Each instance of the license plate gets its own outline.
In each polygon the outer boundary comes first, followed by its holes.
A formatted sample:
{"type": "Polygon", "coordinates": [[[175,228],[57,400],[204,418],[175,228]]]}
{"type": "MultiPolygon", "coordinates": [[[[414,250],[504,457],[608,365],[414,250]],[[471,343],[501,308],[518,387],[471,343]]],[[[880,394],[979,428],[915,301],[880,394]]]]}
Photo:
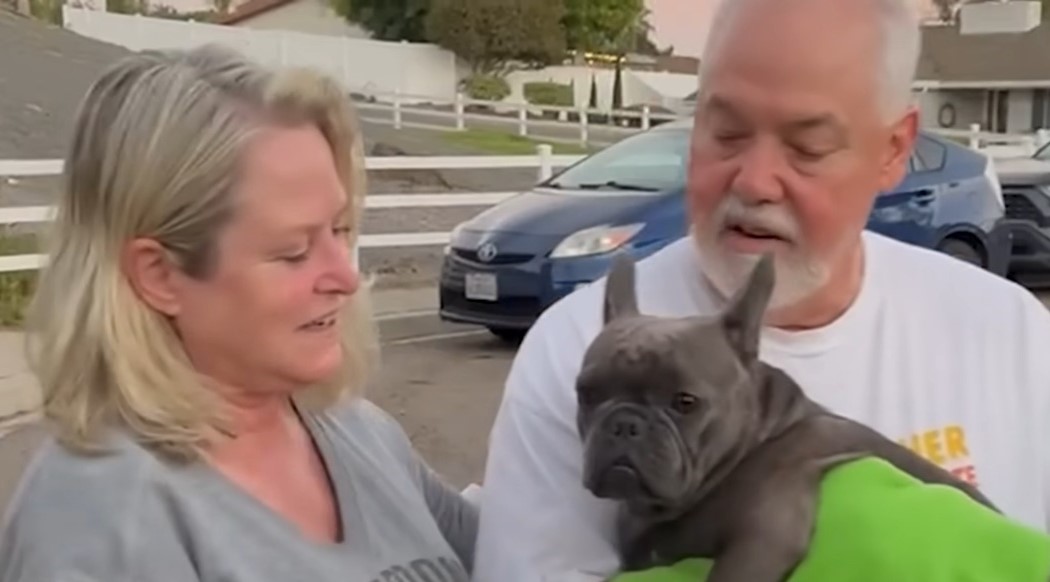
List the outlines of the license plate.
{"type": "Polygon", "coordinates": [[[471,273],[466,275],[465,282],[465,295],[467,299],[493,302],[498,300],[497,278],[494,274],[484,273],[471,273]]]}

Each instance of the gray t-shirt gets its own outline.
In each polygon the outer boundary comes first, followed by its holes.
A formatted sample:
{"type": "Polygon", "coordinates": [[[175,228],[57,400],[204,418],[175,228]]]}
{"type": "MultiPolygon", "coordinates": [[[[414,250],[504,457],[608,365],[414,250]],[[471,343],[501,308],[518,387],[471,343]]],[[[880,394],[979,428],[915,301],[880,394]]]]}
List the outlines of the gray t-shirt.
{"type": "Polygon", "coordinates": [[[117,453],[90,459],[73,455],[54,442],[47,442],[27,469],[0,530],[0,582],[198,582],[467,582],[472,565],[478,513],[457,491],[447,486],[418,458],[400,425],[374,405],[359,399],[322,414],[302,414],[329,468],[345,532],[342,544],[323,544],[310,541],[289,523],[205,463],[182,466],[168,465],[124,436],[116,438],[117,453]]]}

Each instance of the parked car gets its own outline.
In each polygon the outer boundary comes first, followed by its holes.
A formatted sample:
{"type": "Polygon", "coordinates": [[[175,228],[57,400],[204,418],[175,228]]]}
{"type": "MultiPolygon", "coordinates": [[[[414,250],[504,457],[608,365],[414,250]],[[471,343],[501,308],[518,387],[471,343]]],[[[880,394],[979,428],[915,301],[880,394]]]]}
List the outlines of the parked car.
{"type": "MultiPolygon", "coordinates": [[[[439,287],[441,319],[485,326],[500,338],[519,339],[545,309],[577,288],[605,275],[613,251],[623,248],[640,259],[687,235],[688,223],[684,194],[691,124],[689,119],[670,122],[627,138],[580,161],[528,191],[505,200],[456,227],[444,255],[439,287]]],[[[1001,275],[1005,274],[1010,244],[1008,232],[997,226],[1004,214],[1003,196],[989,159],[981,153],[923,132],[910,162],[909,173],[897,188],[878,197],[867,228],[907,242],[941,251],[1001,275]]]]}
{"type": "Polygon", "coordinates": [[[1050,281],[1050,143],[1038,149],[1032,157],[995,160],[995,165],[1004,193],[1005,211],[1012,233],[1012,244],[1009,277],[1029,285],[1044,285],[1050,281]]]}

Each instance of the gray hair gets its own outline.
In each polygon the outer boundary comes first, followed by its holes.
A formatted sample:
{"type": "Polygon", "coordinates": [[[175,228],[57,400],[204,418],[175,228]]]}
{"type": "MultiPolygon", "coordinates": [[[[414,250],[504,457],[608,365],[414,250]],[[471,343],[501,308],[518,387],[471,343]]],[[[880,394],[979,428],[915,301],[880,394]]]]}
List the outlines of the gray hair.
{"type": "MultiPolygon", "coordinates": [[[[915,0],[863,0],[870,3],[881,28],[879,60],[881,64],[877,72],[883,115],[888,119],[892,119],[903,112],[913,102],[912,87],[921,49],[921,35],[920,16],[915,0]]],[[[718,24],[709,36],[701,59],[700,72],[701,94],[703,90],[703,80],[710,63],[720,46],[731,33],[733,18],[746,7],[761,9],[763,0],[722,0],[712,21],[718,24]]]]}
{"type": "MultiPolygon", "coordinates": [[[[27,321],[29,363],[43,390],[45,415],[57,425],[61,442],[77,450],[95,450],[101,431],[115,423],[128,428],[141,443],[176,458],[195,458],[216,434],[229,434],[229,423],[207,379],[194,369],[170,322],[138,298],[121,269],[121,249],[130,238],[149,237],[161,242],[172,260],[191,276],[207,279],[216,263],[217,239],[234,212],[231,195],[242,151],[263,126],[312,124],[320,130],[331,148],[338,173],[349,198],[346,220],[357,227],[364,206],[365,164],[362,141],[350,100],[335,80],[301,69],[270,70],[220,46],[210,45],[187,51],[145,51],[125,58],[110,67],[90,87],[77,115],[46,266],[42,271],[27,321]]],[[[365,384],[365,374],[378,352],[365,285],[348,302],[342,322],[344,370],[327,384],[309,389],[317,393],[310,401],[326,404],[365,384]]]]}

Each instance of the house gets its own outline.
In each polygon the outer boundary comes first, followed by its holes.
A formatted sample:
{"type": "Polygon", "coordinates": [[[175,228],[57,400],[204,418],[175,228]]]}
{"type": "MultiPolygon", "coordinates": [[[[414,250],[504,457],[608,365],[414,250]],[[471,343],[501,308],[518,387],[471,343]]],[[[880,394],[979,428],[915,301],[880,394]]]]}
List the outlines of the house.
{"type": "Polygon", "coordinates": [[[1037,129],[1050,127],[1050,23],[1042,22],[1041,3],[1037,1],[1010,0],[967,4],[961,7],[957,24],[924,26],[922,53],[917,72],[916,92],[924,126],[963,129],[976,122],[986,131],[1006,133],[1028,133],[1037,129]]]}
{"type": "Polygon", "coordinates": [[[371,38],[371,33],[361,26],[349,22],[338,14],[327,0],[248,0],[235,6],[233,10],[217,17],[212,21],[216,24],[255,29],[280,30],[306,33],[367,39],[371,38]]]}

